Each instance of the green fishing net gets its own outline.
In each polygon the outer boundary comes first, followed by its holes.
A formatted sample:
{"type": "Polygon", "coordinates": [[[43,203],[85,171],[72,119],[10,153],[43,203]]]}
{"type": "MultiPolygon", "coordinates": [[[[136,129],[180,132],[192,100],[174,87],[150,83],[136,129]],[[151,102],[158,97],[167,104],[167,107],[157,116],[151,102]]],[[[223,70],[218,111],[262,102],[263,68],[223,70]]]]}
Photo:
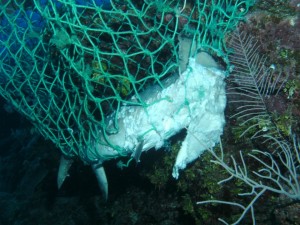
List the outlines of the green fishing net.
{"type": "Polygon", "coordinates": [[[69,0],[3,0],[0,7],[0,94],[34,125],[43,136],[55,143],[66,156],[78,156],[88,164],[91,160],[86,153],[93,150],[95,141],[100,141],[99,129],[104,136],[118,132],[117,114],[123,105],[135,105],[144,107],[143,101],[140,97],[140,93],[153,84],[163,85],[162,81],[178,71],[181,58],[179,51],[180,45],[179,38],[187,38],[197,45],[198,51],[205,51],[228,62],[225,41],[226,34],[235,28],[239,21],[243,18],[254,1],[248,0],[141,0],[84,1],[69,0]],[[108,126],[106,117],[113,117],[114,124],[108,126]],[[132,96],[136,97],[133,102],[132,96]]]}

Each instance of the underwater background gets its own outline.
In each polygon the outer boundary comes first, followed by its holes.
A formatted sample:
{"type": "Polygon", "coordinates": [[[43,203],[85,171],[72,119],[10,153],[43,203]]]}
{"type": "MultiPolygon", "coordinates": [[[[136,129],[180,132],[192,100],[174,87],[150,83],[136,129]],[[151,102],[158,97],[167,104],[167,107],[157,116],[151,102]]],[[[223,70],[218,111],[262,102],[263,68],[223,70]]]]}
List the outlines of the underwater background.
{"type": "MultiPolygon", "coordinates": [[[[109,184],[109,198],[107,202],[103,200],[95,177],[91,169],[78,159],[70,168],[69,175],[60,190],[57,189],[56,180],[60,156],[60,152],[50,140],[45,140],[25,118],[15,111],[15,109],[1,97],[0,105],[0,225],[21,225],[38,224],[42,225],[53,224],[58,225],[143,224],[173,225],[178,224],[222,224],[217,218],[226,218],[226,221],[236,221],[242,211],[232,205],[212,204],[199,205],[197,202],[213,199],[220,199],[247,205],[250,198],[242,198],[239,193],[247,192],[249,187],[238,179],[219,185],[220,180],[226,179],[227,175],[220,165],[211,163],[212,157],[208,151],[182,172],[178,180],[174,180],[171,175],[174,162],[182,140],[185,135],[184,131],[171,138],[164,151],[150,151],[141,155],[140,163],[131,162],[128,167],[117,168],[118,160],[112,160],[104,163],[109,184]]],[[[299,136],[300,132],[300,16],[300,0],[267,0],[256,2],[238,27],[241,37],[252,37],[258,47],[256,54],[266,57],[265,64],[270,66],[274,65],[280,69],[279,81],[276,85],[277,94],[265,99],[267,114],[271,116],[272,121],[284,138],[292,143],[290,136],[299,136]]],[[[235,85],[229,75],[227,85],[228,93],[228,104],[226,110],[226,123],[222,140],[225,154],[228,158],[239,155],[239,151],[243,150],[245,154],[252,149],[268,149],[268,144],[251,137],[256,131],[244,132],[249,124],[240,122],[240,118],[235,117],[240,103],[236,94],[230,94],[235,85]]],[[[267,192],[254,203],[256,224],[280,224],[293,225],[300,224],[300,199],[292,200],[285,196],[277,193],[267,192]]],[[[239,224],[253,224],[249,211],[239,224]]],[[[299,158],[295,167],[299,183],[299,158]]],[[[250,169],[258,166],[253,162],[249,161],[250,169]]],[[[229,45],[230,37],[225,38],[229,45]]]]}

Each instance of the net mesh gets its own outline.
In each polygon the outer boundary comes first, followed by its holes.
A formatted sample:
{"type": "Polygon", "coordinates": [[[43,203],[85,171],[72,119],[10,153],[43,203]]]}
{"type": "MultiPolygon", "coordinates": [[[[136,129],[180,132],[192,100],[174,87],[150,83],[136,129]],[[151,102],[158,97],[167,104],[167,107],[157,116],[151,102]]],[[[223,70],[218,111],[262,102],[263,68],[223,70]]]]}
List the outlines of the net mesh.
{"type": "Polygon", "coordinates": [[[87,152],[92,150],[94,141],[99,140],[99,129],[104,137],[109,134],[118,132],[117,114],[124,104],[146,107],[139,94],[147,87],[155,83],[163,87],[163,79],[178,71],[180,58],[178,36],[183,36],[197,42],[197,48],[220,57],[227,63],[227,52],[224,43],[225,34],[234,28],[247,12],[253,1],[247,0],[182,0],[178,1],[148,0],[141,1],[123,0],[102,1],[98,0],[35,0],[31,1],[19,0],[4,0],[0,7],[0,60],[0,94],[20,112],[30,120],[43,136],[57,145],[66,156],[79,156],[84,162],[90,162],[87,152]],[[115,122],[113,126],[106,124],[108,115],[115,122]],[[132,100],[133,95],[136,100],[132,100]]]}

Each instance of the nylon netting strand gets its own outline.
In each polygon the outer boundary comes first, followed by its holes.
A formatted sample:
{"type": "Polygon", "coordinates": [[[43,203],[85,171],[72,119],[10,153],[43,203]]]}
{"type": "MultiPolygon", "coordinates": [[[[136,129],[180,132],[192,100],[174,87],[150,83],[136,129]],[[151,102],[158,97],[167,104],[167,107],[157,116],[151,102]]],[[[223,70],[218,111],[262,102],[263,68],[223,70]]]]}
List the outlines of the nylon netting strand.
{"type": "Polygon", "coordinates": [[[120,108],[125,104],[146,107],[139,93],[155,83],[163,87],[162,80],[177,72],[180,58],[178,51],[179,47],[178,36],[183,36],[195,41],[199,49],[204,50],[223,58],[227,62],[226,50],[224,44],[224,35],[235,27],[239,20],[243,18],[252,2],[239,0],[182,1],[129,1],[114,0],[110,1],[55,0],[13,1],[5,0],[0,6],[0,57],[2,62],[0,68],[0,94],[22,114],[26,116],[44,136],[52,141],[68,156],[78,156],[85,161],[89,162],[86,152],[92,150],[95,141],[99,141],[99,130],[104,136],[118,131],[117,115],[120,108]],[[109,114],[115,123],[109,126],[106,121],[109,114]],[[136,96],[136,100],[132,100],[131,96],[136,96]]]}

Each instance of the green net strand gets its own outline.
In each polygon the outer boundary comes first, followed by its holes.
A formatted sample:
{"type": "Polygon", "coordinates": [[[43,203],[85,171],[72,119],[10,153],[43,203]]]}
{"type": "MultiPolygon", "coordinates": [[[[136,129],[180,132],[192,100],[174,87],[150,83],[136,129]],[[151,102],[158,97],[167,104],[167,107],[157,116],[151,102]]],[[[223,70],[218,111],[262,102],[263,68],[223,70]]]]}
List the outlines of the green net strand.
{"type": "Polygon", "coordinates": [[[42,135],[57,145],[64,155],[71,157],[78,156],[85,162],[90,163],[96,158],[107,160],[106,156],[100,155],[95,150],[95,144],[109,145],[124,156],[121,146],[114,146],[107,138],[110,134],[118,132],[119,127],[117,115],[123,105],[147,108],[147,104],[143,101],[142,94],[145,90],[155,84],[164,89],[164,80],[174,74],[178,73],[180,57],[179,52],[179,36],[193,40],[198,51],[205,51],[222,59],[229,67],[225,38],[227,33],[233,30],[243,18],[253,4],[254,0],[188,0],[184,1],[156,0],[132,1],[111,0],[109,6],[99,5],[92,1],[85,5],[74,0],[34,0],[33,2],[16,0],[6,0],[0,7],[0,60],[0,94],[23,115],[30,120],[42,135]]]}

